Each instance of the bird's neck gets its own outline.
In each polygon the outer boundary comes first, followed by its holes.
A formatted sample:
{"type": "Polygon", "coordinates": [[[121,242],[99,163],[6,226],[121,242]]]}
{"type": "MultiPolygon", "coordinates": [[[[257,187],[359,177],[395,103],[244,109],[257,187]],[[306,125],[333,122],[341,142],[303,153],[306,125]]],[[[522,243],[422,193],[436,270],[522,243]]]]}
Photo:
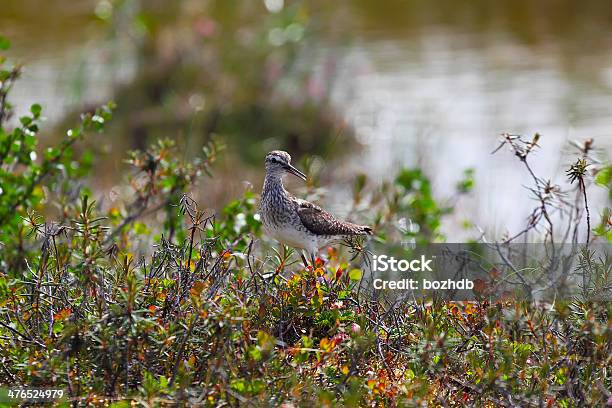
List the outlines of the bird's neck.
{"type": "Polygon", "coordinates": [[[284,195],[288,193],[287,192],[284,187],[282,177],[278,175],[267,173],[264,180],[263,191],[263,196],[273,193],[279,193],[284,195]]]}

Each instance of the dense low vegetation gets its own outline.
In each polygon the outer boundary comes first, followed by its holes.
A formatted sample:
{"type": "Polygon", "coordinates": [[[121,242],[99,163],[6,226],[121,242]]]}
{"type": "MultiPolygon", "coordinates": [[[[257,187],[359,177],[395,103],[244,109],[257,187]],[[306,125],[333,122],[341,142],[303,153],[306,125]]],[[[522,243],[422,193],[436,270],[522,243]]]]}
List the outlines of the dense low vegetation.
{"type": "MultiPolygon", "coordinates": [[[[41,153],[37,147],[43,109],[35,104],[27,115],[11,123],[10,88],[19,75],[18,68],[4,67],[0,74],[0,376],[2,386],[63,387],[74,405],[101,404],[154,406],[184,402],[213,406],[235,405],[335,406],[417,405],[448,406],[600,406],[612,403],[610,303],[582,299],[545,305],[518,303],[407,301],[392,305],[361,293],[360,243],[348,249],[331,248],[312,266],[304,267],[288,248],[277,251],[262,237],[255,195],[248,192],[215,214],[189,197],[198,179],[205,192],[206,178],[223,146],[212,140],[192,162],[177,160],[171,141],[158,142],[146,151],[130,153],[128,160],[133,167],[126,184],[129,191],[110,206],[93,200],[97,193],[88,189],[87,171],[93,157],[72,151],[76,142],[102,129],[112,116],[113,104],[83,115],[80,123],[68,131],[63,141],[41,153]]],[[[359,175],[354,186],[354,209],[370,219],[381,242],[396,234],[420,242],[441,241],[440,222],[453,208],[435,201],[427,178],[419,169],[405,169],[391,182],[378,186],[359,175]],[[407,217],[415,227],[398,231],[390,226],[407,217]]],[[[559,207],[557,188],[534,176],[536,206],[525,231],[539,228],[553,236],[550,212],[559,207]]],[[[579,160],[567,172],[576,185],[575,226],[588,207],[586,189],[591,179],[589,174],[591,142],[582,146],[579,160]]],[[[589,240],[610,240],[610,213],[606,210],[600,220],[590,213],[589,240]]],[[[528,141],[507,134],[504,139],[524,165],[539,140],[528,141]]],[[[611,167],[598,166],[597,183],[611,187],[611,167]]],[[[469,192],[473,184],[470,170],[456,187],[459,195],[469,192]]]]}

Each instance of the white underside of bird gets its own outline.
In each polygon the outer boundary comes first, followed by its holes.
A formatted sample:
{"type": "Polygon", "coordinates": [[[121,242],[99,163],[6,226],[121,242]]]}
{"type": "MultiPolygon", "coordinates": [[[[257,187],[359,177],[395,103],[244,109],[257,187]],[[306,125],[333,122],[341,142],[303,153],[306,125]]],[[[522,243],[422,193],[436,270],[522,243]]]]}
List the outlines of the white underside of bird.
{"type": "Polygon", "coordinates": [[[321,248],[331,241],[328,239],[323,239],[315,235],[301,231],[290,225],[284,226],[271,225],[263,227],[268,235],[277,241],[285,245],[299,249],[305,250],[309,254],[315,254],[321,248]]]}

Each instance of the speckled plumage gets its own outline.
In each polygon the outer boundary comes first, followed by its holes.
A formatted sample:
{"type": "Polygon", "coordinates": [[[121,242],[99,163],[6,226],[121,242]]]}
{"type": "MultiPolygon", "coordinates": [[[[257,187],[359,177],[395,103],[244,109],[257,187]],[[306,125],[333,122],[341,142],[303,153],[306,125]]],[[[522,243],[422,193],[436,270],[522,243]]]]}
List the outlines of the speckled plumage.
{"type": "Polygon", "coordinates": [[[282,178],[287,172],[292,173],[301,178],[306,178],[303,174],[290,165],[291,157],[285,151],[271,151],[266,157],[266,174],[260,204],[260,213],[264,227],[267,233],[280,242],[293,247],[306,250],[311,257],[323,246],[331,241],[353,235],[364,235],[373,233],[371,228],[339,220],[321,208],[307,201],[294,197],[284,188],[282,178]]]}

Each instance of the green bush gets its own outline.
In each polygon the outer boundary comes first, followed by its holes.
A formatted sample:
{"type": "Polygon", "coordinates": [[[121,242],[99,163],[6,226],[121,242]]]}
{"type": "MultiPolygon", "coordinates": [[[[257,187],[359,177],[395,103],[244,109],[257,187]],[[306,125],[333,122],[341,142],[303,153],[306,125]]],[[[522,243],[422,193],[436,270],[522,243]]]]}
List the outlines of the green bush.
{"type": "MultiPolygon", "coordinates": [[[[11,108],[6,97],[20,72],[15,68],[1,70],[0,120],[0,384],[7,386],[55,387],[64,389],[75,404],[127,406],[127,399],[143,407],[184,403],[213,406],[249,404],[257,406],[291,404],[306,406],[446,405],[519,406],[601,406],[610,400],[611,381],[609,374],[612,336],[609,324],[610,304],[579,301],[548,306],[506,302],[423,303],[407,301],[390,308],[384,300],[360,297],[361,269],[342,252],[332,248],[313,266],[301,267],[289,250],[274,252],[261,245],[261,226],[256,211],[256,198],[251,192],[227,205],[217,215],[201,210],[189,194],[198,175],[209,172],[222,146],[212,141],[195,160],[184,164],[174,158],[172,143],[163,140],[144,152],[130,152],[132,202],[104,210],[92,200],[86,177],[91,158],[86,153],[75,158],[72,146],[90,131],[100,131],[111,116],[112,104],[85,115],[61,143],[39,155],[36,145],[42,109],[37,105],[11,129],[9,123],[11,108]]],[[[380,242],[398,233],[421,242],[441,240],[440,223],[453,207],[440,205],[432,195],[429,179],[418,169],[405,169],[389,184],[364,191],[369,182],[361,176],[355,184],[355,202],[371,197],[371,212],[380,242]],[[418,228],[395,230],[390,226],[403,217],[412,220],[418,228]]],[[[468,193],[474,182],[470,170],[458,185],[458,193],[468,193]]],[[[610,232],[602,220],[600,235],[610,232]]]]}

